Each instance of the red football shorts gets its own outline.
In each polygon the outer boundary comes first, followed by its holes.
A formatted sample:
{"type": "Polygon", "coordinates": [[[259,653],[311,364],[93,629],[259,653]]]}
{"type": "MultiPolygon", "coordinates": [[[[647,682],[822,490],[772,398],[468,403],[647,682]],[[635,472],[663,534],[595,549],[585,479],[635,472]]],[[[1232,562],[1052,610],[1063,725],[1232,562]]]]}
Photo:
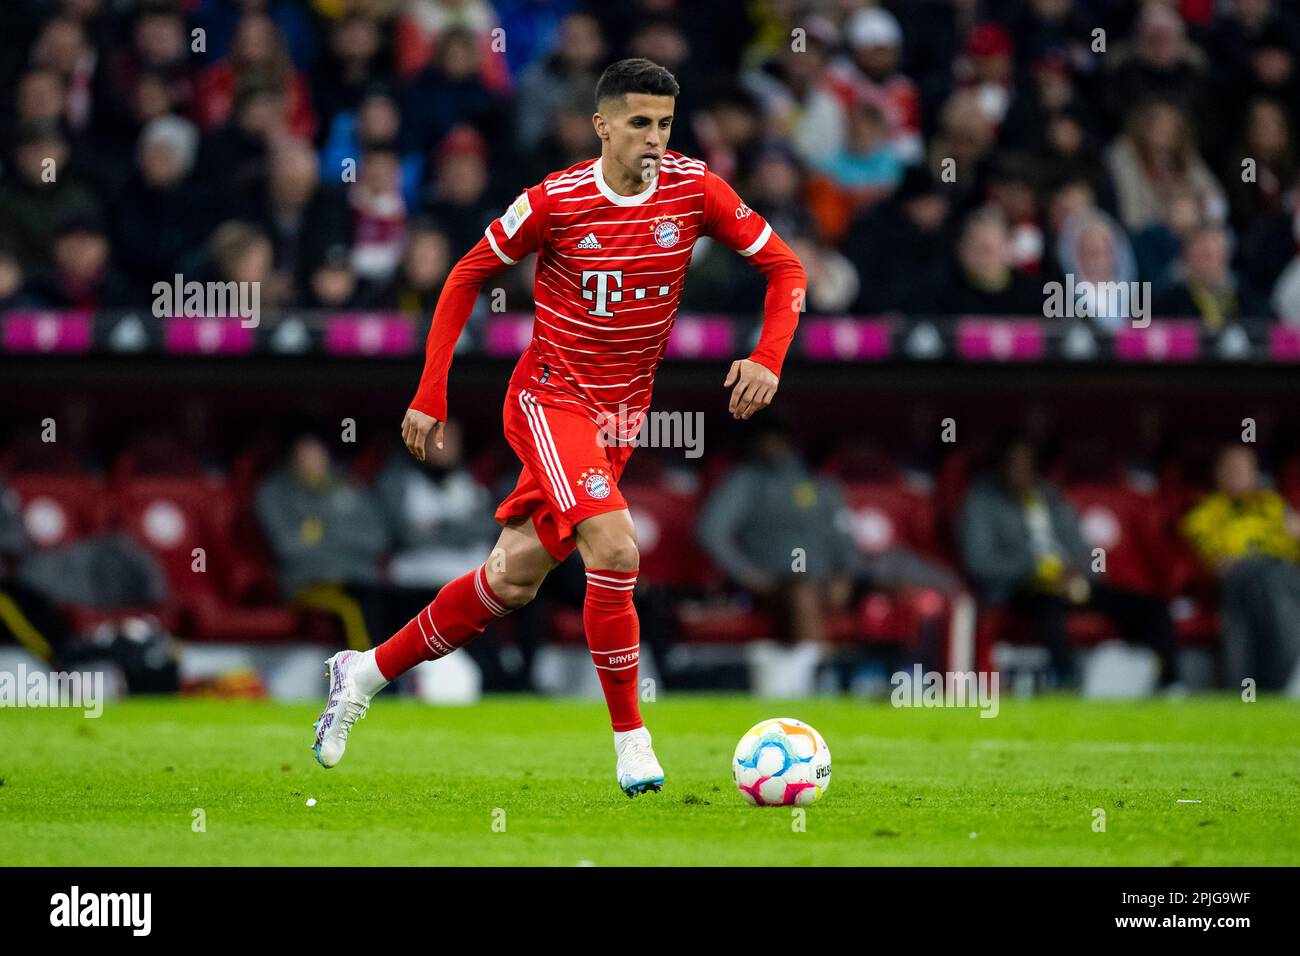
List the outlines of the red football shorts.
{"type": "Polygon", "coordinates": [[[634,446],[628,445],[604,445],[601,441],[602,428],[581,407],[547,400],[513,384],[508,390],[503,411],[505,437],[524,466],[515,488],[496,510],[496,521],[510,525],[530,516],[542,544],[551,555],[561,562],[577,547],[573,529],[580,522],[595,515],[622,510],[628,507],[617,484],[634,446]]]}

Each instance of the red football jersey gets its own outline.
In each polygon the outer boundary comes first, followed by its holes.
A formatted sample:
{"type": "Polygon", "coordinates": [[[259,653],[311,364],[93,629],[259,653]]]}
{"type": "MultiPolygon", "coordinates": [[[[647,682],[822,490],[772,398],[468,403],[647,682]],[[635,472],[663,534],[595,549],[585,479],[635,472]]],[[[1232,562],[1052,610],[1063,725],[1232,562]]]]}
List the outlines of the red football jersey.
{"type": "Polygon", "coordinates": [[[710,236],[750,259],[769,278],[763,334],[752,358],[779,374],[802,300],[804,273],[796,257],[761,217],[742,202],[730,186],[699,161],[668,150],[656,178],[642,192],[629,196],[618,194],[605,182],[599,158],[550,175],[523,193],[487,228],[484,239],[457,265],[438,304],[429,338],[425,373],[413,407],[442,420],[445,416],[445,383],[450,354],[474,299],[459,302],[458,284],[473,282],[474,295],[485,276],[537,251],[534,296],[536,306],[533,339],[516,367],[511,381],[555,403],[571,403],[588,413],[597,424],[618,423],[621,438],[631,437],[650,402],[654,373],[663,355],[674,320],[692,250],[700,236],[710,236]]]}

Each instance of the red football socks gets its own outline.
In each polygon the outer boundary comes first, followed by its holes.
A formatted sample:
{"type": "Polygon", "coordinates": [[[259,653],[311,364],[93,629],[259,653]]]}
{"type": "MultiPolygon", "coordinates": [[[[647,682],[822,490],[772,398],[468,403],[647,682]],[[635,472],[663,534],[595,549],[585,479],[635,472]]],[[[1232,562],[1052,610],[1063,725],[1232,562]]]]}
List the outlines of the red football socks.
{"type": "Polygon", "coordinates": [[[589,648],[604,692],[614,732],[628,731],[644,726],[639,712],[637,692],[637,675],[639,655],[639,623],[632,597],[638,572],[587,568],[587,585],[584,606],[584,625],[589,648]]]}
{"type": "Polygon", "coordinates": [[[392,637],[375,649],[375,662],[383,676],[390,681],[421,662],[443,657],[474,639],[491,621],[508,613],[510,609],[501,603],[488,584],[484,566],[480,567],[444,585],[433,601],[392,637]]]}

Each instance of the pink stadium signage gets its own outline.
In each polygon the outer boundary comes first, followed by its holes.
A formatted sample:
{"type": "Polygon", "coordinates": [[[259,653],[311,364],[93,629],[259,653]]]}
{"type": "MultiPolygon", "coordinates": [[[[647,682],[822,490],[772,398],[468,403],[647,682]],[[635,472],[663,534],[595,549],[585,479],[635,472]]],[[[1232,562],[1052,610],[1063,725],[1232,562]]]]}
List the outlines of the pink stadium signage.
{"type": "Polygon", "coordinates": [[[256,340],[254,328],[244,326],[238,317],[223,318],[213,317],[177,317],[164,319],[164,347],[167,352],[178,354],[243,354],[253,351],[256,340]]]}
{"type": "Polygon", "coordinates": [[[1046,352],[1046,337],[1043,322],[1027,319],[1004,319],[971,317],[959,320],[957,325],[956,344],[959,357],[969,361],[994,362],[1017,361],[1038,361],[1044,359],[1046,352]]]}
{"type": "Polygon", "coordinates": [[[348,355],[404,356],[411,353],[415,346],[415,330],[412,320],[400,314],[353,314],[332,316],[326,320],[324,343],[326,351],[332,354],[348,355]]]}
{"type": "Polygon", "coordinates": [[[803,351],[809,358],[833,361],[880,361],[889,357],[891,349],[889,322],[884,319],[862,319],[845,316],[825,319],[819,318],[807,319],[802,322],[803,351]]]}
{"type": "Polygon", "coordinates": [[[1191,361],[1198,357],[1200,350],[1198,324],[1193,320],[1167,320],[1153,323],[1145,328],[1125,328],[1116,333],[1114,345],[1116,359],[1122,361],[1167,362],[1191,361]]]}
{"type": "Polygon", "coordinates": [[[40,311],[36,312],[11,312],[5,318],[3,324],[3,343],[6,351],[31,353],[86,352],[91,348],[92,342],[93,321],[91,312],[66,312],[40,311]]]}

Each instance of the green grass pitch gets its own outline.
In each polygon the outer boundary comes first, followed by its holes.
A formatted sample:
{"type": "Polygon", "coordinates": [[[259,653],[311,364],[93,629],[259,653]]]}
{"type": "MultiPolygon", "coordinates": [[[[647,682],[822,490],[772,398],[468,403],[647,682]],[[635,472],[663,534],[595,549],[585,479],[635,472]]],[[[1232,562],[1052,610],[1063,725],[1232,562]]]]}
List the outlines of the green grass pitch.
{"type": "Polygon", "coordinates": [[[675,694],[644,707],[668,781],[665,791],[629,800],[615,787],[612,742],[602,703],[495,697],[469,708],[433,708],[392,697],[381,698],[354,731],[345,761],[332,771],[320,769],[309,750],[317,705],[140,699],[108,704],[100,720],[67,710],[0,710],[0,865],[692,865],[1294,865],[1300,863],[1300,706],[1277,699],[1248,703],[1226,696],[1143,702],[1086,702],[1068,697],[1004,700],[994,720],[963,709],[895,709],[887,704],[828,699],[779,703],[745,698],[675,694]],[[736,741],[751,724],[771,716],[797,716],[821,730],[833,754],[833,784],[799,827],[790,809],[748,807],[730,783],[730,757],[736,741]],[[1094,830],[1095,808],[1104,810],[1105,832],[1094,830]]]}

